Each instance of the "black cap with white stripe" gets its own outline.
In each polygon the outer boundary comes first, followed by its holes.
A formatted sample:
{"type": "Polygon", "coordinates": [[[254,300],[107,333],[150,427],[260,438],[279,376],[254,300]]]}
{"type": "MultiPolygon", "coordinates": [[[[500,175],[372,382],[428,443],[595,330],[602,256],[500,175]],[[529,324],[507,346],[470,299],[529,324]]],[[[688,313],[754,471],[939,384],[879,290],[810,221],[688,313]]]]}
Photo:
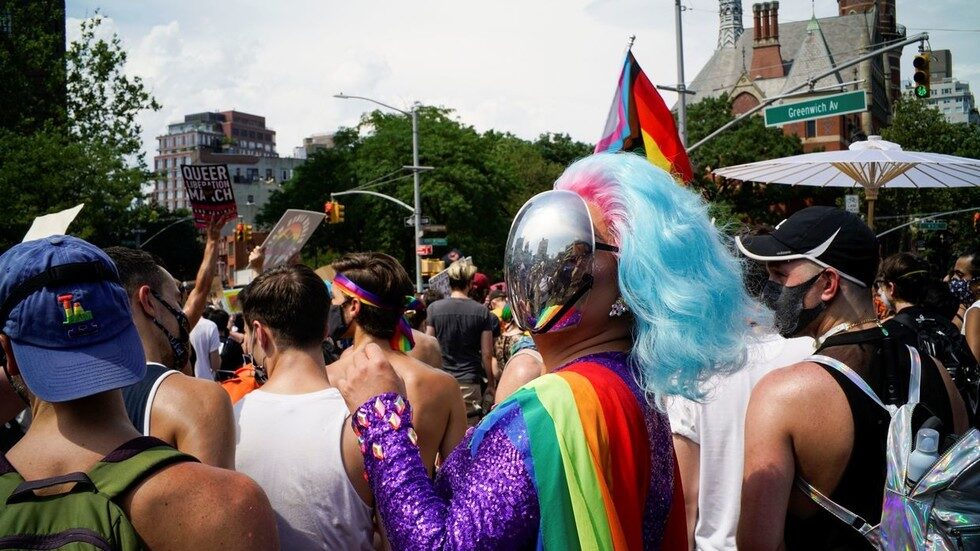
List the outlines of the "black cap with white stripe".
{"type": "Polygon", "coordinates": [[[877,241],[873,232],[856,215],[833,207],[815,206],[798,211],[777,225],[773,232],[763,235],[736,237],[736,244],[743,254],[757,261],[774,262],[807,259],[821,266],[835,268],[845,279],[865,287],[870,287],[875,279],[879,261],[877,241]]]}

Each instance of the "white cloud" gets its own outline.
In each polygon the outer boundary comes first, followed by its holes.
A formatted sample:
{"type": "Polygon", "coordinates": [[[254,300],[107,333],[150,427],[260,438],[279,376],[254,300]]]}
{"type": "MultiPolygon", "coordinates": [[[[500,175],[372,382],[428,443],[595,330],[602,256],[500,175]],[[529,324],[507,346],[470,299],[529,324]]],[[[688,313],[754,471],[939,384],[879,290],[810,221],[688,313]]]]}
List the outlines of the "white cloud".
{"type": "MultiPolygon", "coordinates": [[[[118,32],[130,54],[128,73],[142,76],[164,109],[141,116],[148,157],[153,157],[156,136],[185,114],[216,109],[236,109],[265,116],[268,125],[277,131],[279,154],[289,154],[304,136],[355,123],[372,104],[332,98],[338,92],[372,97],[405,110],[415,101],[455,108],[460,119],[480,130],[497,129],[532,138],[543,132],[567,132],[577,139],[594,142],[602,129],[629,34],[637,35],[634,53],[654,83],[675,83],[674,0],[500,0],[491,4],[440,0],[366,0],[362,1],[318,0],[211,2],[176,0],[165,3],[137,3],[121,0],[69,0],[69,37],[77,34],[78,18],[101,6],[106,29],[118,32]]],[[[685,0],[684,31],[687,81],[692,79],[716,47],[718,21],[716,0],[685,0]]],[[[899,2],[899,22],[948,27],[980,27],[980,17],[961,0],[945,0],[962,6],[956,14],[930,3],[899,2]]],[[[954,67],[976,77],[980,53],[961,45],[975,42],[976,34],[934,34],[933,48],[954,44],[954,67]]],[[[781,21],[808,19],[812,4],[797,0],[781,3],[781,21]]],[[[837,1],[817,0],[815,7],[818,18],[837,14],[837,1]]],[[[751,26],[751,2],[743,1],[744,23],[751,26]]],[[[663,93],[668,106],[674,103],[674,93],[663,93]]],[[[903,59],[903,75],[911,63],[903,59]]]]}

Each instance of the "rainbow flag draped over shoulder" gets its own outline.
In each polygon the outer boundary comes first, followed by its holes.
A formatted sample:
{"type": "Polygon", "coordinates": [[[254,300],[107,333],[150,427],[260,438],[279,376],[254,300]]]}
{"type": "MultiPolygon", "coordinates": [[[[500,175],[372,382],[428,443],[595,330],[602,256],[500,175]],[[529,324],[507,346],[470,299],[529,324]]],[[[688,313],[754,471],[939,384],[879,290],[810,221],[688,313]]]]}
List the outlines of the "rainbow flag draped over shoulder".
{"type": "MultiPolygon", "coordinates": [[[[540,514],[537,550],[580,550],[619,551],[644,549],[643,520],[649,485],[651,451],[641,408],[632,392],[619,376],[597,363],[582,362],[568,366],[559,372],[541,377],[524,386],[491,412],[476,429],[470,444],[470,453],[475,454],[485,434],[513,410],[519,410],[523,424],[507,423],[507,436],[522,455],[537,492],[540,514]],[[521,438],[522,429],[526,429],[527,438],[521,438]]],[[[665,551],[686,549],[683,503],[675,463],[675,486],[670,517],[661,549],[665,551]]]]}
{"type": "Polygon", "coordinates": [[[693,171],[685,148],[680,140],[673,117],[660,95],[640,67],[632,53],[628,51],[624,65],[602,137],[596,146],[595,153],[604,152],[630,151],[642,144],[650,162],[666,171],[678,175],[685,183],[693,179],[693,171]]]}

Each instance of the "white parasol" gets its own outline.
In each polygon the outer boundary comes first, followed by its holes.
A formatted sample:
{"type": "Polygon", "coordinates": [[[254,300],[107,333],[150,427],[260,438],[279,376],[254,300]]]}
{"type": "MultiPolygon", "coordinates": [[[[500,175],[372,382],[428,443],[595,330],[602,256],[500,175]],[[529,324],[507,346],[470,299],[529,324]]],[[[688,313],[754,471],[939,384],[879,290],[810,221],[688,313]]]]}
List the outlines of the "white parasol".
{"type": "Polygon", "coordinates": [[[727,178],[744,181],[825,187],[864,187],[868,204],[868,226],[874,227],[874,205],[879,189],[885,187],[916,188],[946,188],[980,186],[980,160],[933,153],[905,151],[897,144],[883,140],[878,136],[869,136],[867,141],[852,143],[848,150],[805,154],[716,169],[713,173],[727,178]]]}

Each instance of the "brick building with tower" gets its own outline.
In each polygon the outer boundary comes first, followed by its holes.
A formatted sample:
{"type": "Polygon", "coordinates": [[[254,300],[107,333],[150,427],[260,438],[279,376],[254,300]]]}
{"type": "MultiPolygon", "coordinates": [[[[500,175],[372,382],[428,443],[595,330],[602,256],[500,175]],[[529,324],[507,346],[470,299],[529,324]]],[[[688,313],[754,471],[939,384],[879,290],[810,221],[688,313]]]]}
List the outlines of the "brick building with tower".
{"type": "MultiPolygon", "coordinates": [[[[726,94],[731,98],[734,114],[741,114],[759,105],[764,99],[782,95],[820,73],[881,47],[885,43],[905,38],[905,28],[896,23],[896,0],[838,0],[839,15],[805,21],[779,22],[779,1],[757,3],[752,6],[752,28],[743,29],[741,0],[720,0],[720,27],[716,51],[687,88],[695,93],[688,98],[689,103],[726,94]]],[[[805,151],[846,149],[850,143],[879,132],[890,121],[892,103],[901,95],[900,65],[901,49],[896,49],[882,55],[836,72],[817,81],[812,88],[819,90],[812,94],[802,94],[786,101],[799,101],[831,93],[862,90],[867,94],[868,111],[783,125],[783,132],[801,137],[805,151]]]]}

